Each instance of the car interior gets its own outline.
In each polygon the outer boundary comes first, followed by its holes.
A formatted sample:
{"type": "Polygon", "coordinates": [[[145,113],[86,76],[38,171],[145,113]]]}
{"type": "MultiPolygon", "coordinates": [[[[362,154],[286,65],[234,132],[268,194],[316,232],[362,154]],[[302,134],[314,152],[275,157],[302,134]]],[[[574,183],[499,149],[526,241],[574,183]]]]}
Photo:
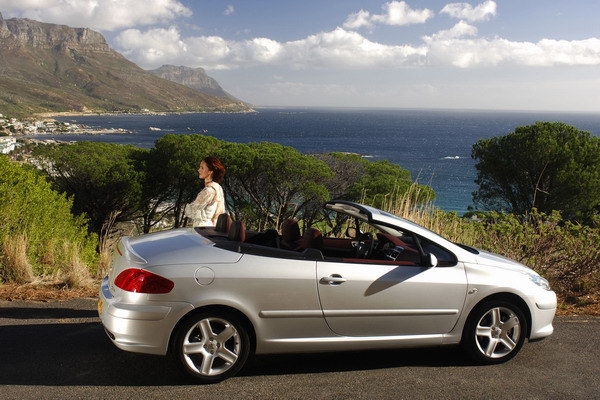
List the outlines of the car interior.
{"type": "MultiPolygon", "coordinates": [[[[220,214],[215,227],[195,228],[199,233],[213,241],[217,247],[238,252],[269,257],[358,263],[389,264],[412,266],[431,266],[428,255],[434,254],[438,265],[447,266],[456,265],[456,259],[453,254],[437,245],[408,232],[399,232],[392,228],[369,225],[363,222],[364,233],[361,229],[361,222],[355,219],[345,230],[344,235],[323,235],[321,231],[314,227],[305,227],[303,234],[297,221],[290,218],[283,221],[280,231],[269,229],[259,232],[246,230],[243,221],[234,220],[227,214],[220,214]]],[[[338,232],[339,228],[331,231],[338,232]]]]}

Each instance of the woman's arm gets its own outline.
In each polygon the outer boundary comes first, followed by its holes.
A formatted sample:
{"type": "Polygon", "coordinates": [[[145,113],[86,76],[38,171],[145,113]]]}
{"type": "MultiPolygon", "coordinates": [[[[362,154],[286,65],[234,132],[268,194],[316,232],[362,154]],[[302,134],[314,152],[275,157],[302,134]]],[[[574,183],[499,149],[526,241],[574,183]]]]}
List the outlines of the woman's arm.
{"type": "Polygon", "coordinates": [[[210,186],[206,186],[205,188],[200,191],[196,198],[191,204],[198,208],[202,208],[206,207],[214,202],[217,195],[216,190],[210,186]]]}

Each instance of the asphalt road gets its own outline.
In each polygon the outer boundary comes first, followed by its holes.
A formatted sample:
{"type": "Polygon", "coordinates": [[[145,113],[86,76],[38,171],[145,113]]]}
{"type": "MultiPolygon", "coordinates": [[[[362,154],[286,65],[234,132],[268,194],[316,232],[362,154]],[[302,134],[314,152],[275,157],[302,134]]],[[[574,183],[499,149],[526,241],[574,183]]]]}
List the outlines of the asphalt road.
{"type": "Polygon", "coordinates": [[[201,386],[188,384],[168,358],[123,352],[114,347],[104,333],[95,310],[95,299],[76,299],[49,303],[15,301],[0,301],[0,399],[281,399],[587,399],[600,399],[600,317],[556,317],[555,334],[544,340],[526,344],[517,357],[505,364],[494,366],[471,365],[456,348],[446,348],[258,357],[249,369],[240,375],[218,384],[201,386]]]}

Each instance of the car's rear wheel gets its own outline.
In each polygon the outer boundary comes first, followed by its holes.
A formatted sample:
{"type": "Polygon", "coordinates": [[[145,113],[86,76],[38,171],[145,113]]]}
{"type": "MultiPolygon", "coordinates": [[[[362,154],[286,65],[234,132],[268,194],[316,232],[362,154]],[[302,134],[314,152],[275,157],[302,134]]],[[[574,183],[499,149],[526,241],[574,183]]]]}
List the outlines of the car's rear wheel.
{"type": "Polygon", "coordinates": [[[251,345],[248,333],[244,323],[233,313],[214,311],[207,311],[194,314],[187,318],[179,328],[175,338],[173,352],[177,362],[184,372],[199,382],[204,383],[215,383],[231,377],[240,371],[250,356],[251,345]]]}
{"type": "Polygon", "coordinates": [[[474,309],[466,324],[461,343],[466,352],[476,361],[483,364],[497,364],[507,361],[516,355],[523,345],[527,330],[527,322],[523,313],[519,307],[507,301],[499,300],[493,300],[481,304],[474,309]]]}

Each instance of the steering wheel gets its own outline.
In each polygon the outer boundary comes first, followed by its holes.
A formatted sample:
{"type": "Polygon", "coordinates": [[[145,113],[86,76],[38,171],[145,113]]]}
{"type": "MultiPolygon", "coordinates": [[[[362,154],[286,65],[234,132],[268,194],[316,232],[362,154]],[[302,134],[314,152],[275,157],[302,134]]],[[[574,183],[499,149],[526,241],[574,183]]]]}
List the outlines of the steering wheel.
{"type": "Polygon", "coordinates": [[[373,234],[369,232],[366,232],[361,234],[357,240],[357,243],[355,249],[355,258],[368,258],[368,256],[372,254],[374,247],[375,241],[373,237],[373,234]]]}

